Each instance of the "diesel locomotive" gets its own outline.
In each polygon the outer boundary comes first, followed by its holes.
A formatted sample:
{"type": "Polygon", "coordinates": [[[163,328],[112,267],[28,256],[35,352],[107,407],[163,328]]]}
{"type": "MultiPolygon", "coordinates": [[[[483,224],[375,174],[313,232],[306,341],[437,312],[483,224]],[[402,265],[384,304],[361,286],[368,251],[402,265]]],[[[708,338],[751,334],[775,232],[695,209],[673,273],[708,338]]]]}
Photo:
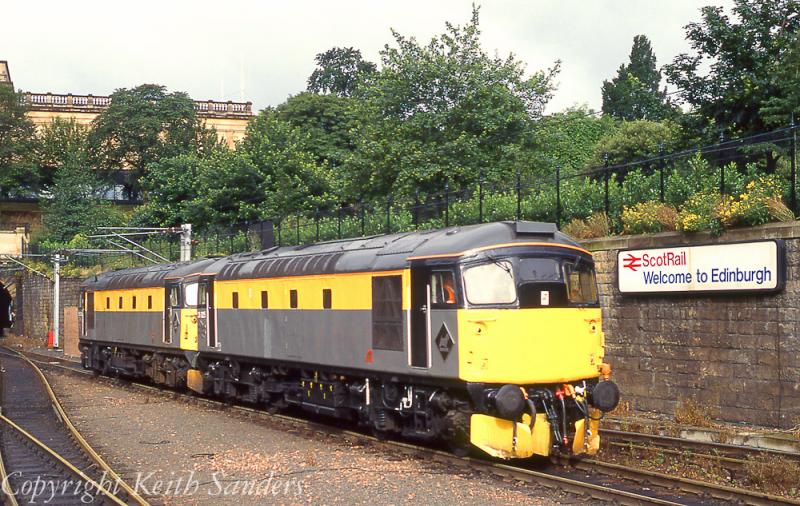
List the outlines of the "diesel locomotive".
{"type": "Polygon", "coordinates": [[[295,407],[368,426],[380,437],[396,436],[446,442],[459,452],[474,446],[497,458],[593,454],[599,447],[598,420],[617,405],[620,393],[604,360],[604,337],[592,255],[551,224],[519,221],[485,224],[293,246],[194,261],[121,270],[95,275],[82,284],[83,323],[80,342],[83,366],[96,372],[144,379],[174,388],[187,388],[201,394],[256,404],[270,410],[295,407]]]}

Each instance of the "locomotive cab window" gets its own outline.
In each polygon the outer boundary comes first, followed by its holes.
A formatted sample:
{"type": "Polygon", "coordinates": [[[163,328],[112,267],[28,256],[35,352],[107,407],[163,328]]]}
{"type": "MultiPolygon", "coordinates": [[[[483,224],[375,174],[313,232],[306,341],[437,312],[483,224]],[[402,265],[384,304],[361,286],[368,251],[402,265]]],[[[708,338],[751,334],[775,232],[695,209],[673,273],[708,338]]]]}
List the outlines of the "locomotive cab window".
{"type": "Polygon", "coordinates": [[[593,266],[587,262],[580,261],[576,262],[564,262],[564,269],[567,285],[567,294],[570,302],[576,304],[598,304],[598,299],[595,272],[593,266]]]}
{"type": "Polygon", "coordinates": [[[199,287],[198,283],[189,283],[184,288],[184,300],[186,307],[197,307],[199,299],[199,287]]]}
{"type": "Polygon", "coordinates": [[[466,268],[463,275],[467,299],[470,304],[510,304],[515,302],[517,298],[512,267],[510,262],[503,260],[466,268]]]}
{"type": "Polygon", "coordinates": [[[208,286],[204,283],[198,285],[198,298],[197,303],[199,307],[206,307],[208,302],[208,286]]]}
{"type": "Polygon", "coordinates": [[[530,257],[528,258],[520,258],[517,266],[518,280],[518,288],[520,307],[525,308],[548,307],[567,307],[567,296],[561,261],[556,258],[530,257]]]}
{"type": "Polygon", "coordinates": [[[174,286],[170,288],[169,297],[169,301],[170,307],[176,308],[180,306],[180,292],[178,286],[174,286]]]}
{"type": "Polygon", "coordinates": [[[431,301],[432,305],[442,305],[446,306],[455,305],[457,301],[456,290],[453,273],[450,271],[432,272],[430,279],[431,301]]]}

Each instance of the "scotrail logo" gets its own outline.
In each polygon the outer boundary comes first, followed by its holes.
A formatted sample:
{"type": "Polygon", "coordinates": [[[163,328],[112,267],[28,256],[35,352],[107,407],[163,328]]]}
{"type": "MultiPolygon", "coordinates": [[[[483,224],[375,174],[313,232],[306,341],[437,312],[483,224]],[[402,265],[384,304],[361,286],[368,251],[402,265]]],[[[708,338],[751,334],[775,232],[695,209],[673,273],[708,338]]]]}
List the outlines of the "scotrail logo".
{"type": "Polygon", "coordinates": [[[627,268],[635,272],[642,266],[641,261],[643,257],[637,257],[630,253],[623,259],[624,264],[623,265],[624,268],[627,268]]]}

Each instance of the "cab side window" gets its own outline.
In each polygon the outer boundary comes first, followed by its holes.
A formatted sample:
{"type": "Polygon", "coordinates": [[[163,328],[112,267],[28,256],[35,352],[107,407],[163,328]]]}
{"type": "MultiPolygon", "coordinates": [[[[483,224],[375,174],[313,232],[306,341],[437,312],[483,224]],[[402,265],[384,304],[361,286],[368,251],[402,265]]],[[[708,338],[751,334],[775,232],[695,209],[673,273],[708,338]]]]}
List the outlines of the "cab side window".
{"type": "Polygon", "coordinates": [[[443,271],[439,272],[433,272],[430,277],[431,300],[431,304],[448,306],[457,304],[457,296],[453,273],[450,271],[443,271]]]}

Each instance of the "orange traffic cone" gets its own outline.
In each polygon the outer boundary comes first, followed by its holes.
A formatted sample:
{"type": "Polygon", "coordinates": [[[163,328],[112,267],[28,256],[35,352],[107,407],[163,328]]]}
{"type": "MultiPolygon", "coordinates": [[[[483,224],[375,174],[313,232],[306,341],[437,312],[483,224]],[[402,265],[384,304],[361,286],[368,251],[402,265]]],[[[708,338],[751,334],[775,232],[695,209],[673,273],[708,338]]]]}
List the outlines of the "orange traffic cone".
{"type": "Polygon", "coordinates": [[[48,331],[47,340],[47,347],[49,348],[53,348],[54,346],[54,333],[52,330],[48,331]]]}

